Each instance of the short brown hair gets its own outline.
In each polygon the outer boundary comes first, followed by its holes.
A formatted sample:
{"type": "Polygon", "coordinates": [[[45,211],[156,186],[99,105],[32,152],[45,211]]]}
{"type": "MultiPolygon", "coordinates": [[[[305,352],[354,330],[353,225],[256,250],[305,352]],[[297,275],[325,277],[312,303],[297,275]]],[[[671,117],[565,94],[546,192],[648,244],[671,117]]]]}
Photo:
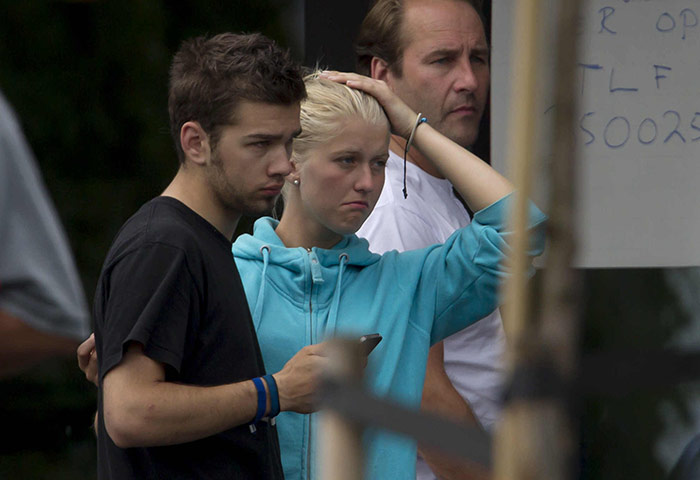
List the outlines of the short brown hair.
{"type": "Polygon", "coordinates": [[[174,57],[170,70],[168,109],[170,120],[170,129],[180,162],[184,162],[184,154],[180,141],[180,129],[186,121],[197,121],[209,135],[212,148],[217,145],[221,126],[234,123],[233,114],[240,101],[244,100],[288,105],[303,100],[306,95],[300,66],[291,60],[288,51],[281,49],[275,42],[260,34],[242,34],[225,33],[210,37],[201,36],[184,42],[174,57]]]}
{"type": "MultiPolygon", "coordinates": [[[[401,67],[404,46],[401,35],[404,12],[404,0],[377,0],[367,14],[361,24],[355,48],[356,54],[356,68],[358,73],[369,76],[371,72],[371,61],[373,57],[378,57],[385,61],[395,74],[399,76],[402,74],[401,67]]],[[[483,0],[462,0],[472,5],[483,20],[482,11],[483,0]]]]}

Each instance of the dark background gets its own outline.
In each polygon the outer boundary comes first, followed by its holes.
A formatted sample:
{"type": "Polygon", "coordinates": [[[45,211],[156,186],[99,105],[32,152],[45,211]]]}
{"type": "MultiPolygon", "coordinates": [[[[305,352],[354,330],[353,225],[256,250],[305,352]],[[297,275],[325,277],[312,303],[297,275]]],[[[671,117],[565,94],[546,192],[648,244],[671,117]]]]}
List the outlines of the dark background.
{"type": "MultiPolygon", "coordinates": [[[[352,40],[370,0],[345,2],[264,0],[225,2],[208,0],[169,2],[161,0],[81,1],[0,0],[0,88],[14,107],[43,172],[44,178],[66,229],[90,302],[103,259],[116,230],[141,204],[162,191],[176,172],[177,162],[168,131],[167,108],[167,70],[171,56],[183,39],[199,34],[229,31],[260,31],[291,47],[298,59],[311,66],[353,69],[352,40]]],[[[0,478],[65,479],[95,478],[95,447],[90,427],[95,404],[95,389],[85,381],[73,358],[39,366],[17,377],[0,382],[0,478]]],[[[583,353],[620,349],[656,349],[668,346],[692,321],[691,314],[669,282],[669,277],[688,273],[682,269],[621,269],[584,271],[583,353]]],[[[664,467],[655,457],[655,444],[664,429],[662,411],[672,411],[679,419],[690,418],[690,392],[697,384],[627,393],[613,397],[581,397],[579,401],[581,440],[581,479],[664,479],[664,467]]],[[[477,150],[488,159],[488,130],[486,125],[477,150]]],[[[252,220],[245,220],[239,230],[249,229],[252,220]]]]}

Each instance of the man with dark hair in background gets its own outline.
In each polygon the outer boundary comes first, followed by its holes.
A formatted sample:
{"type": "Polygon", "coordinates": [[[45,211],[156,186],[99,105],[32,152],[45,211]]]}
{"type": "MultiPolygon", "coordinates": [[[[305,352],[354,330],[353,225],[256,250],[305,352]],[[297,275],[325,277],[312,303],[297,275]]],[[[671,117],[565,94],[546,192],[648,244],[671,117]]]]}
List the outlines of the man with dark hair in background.
{"type": "Polygon", "coordinates": [[[210,38],[201,37],[185,42],[175,56],[170,70],[169,107],[171,129],[180,162],[178,173],[162,194],[147,203],[122,226],[107,255],[98,284],[94,303],[96,352],[99,359],[98,436],[98,467],[100,479],[252,478],[273,479],[283,478],[273,417],[282,409],[305,413],[313,411],[312,392],[324,360],[320,344],[300,350],[278,374],[266,375],[245,296],[231,251],[231,240],[241,214],[261,214],[271,209],[290,170],[291,143],[300,130],[299,108],[306,91],[298,68],[282,50],[262,35],[221,34],[210,38]]]}
{"type": "MultiPolygon", "coordinates": [[[[465,148],[473,147],[479,132],[479,124],[486,106],[489,88],[489,49],[481,16],[474,2],[454,0],[377,0],[363,21],[357,40],[358,72],[382,80],[414,110],[421,113],[439,131],[465,148]]],[[[369,240],[371,250],[380,253],[394,249],[402,251],[444,242],[455,230],[470,222],[468,211],[454,192],[452,186],[416,148],[411,149],[404,160],[405,139],[392,135],[383,191],[375,209],[357,234],[369,240]]],[[[431,348],[426,374],[422,405],[424,409],[443,413],[455,421],[475,422],[489,431],[498,417],[501,380],[501,357],[505,347],[505,338],[501,319],[497,309],[489,316],[431,348]]],[[[439,478],[464,478],[466,472],[428,452],[421,452],[439,478]]],[[[428,466],[419,458],[416,475],[420,479],[436,478],[428,466]]]]}

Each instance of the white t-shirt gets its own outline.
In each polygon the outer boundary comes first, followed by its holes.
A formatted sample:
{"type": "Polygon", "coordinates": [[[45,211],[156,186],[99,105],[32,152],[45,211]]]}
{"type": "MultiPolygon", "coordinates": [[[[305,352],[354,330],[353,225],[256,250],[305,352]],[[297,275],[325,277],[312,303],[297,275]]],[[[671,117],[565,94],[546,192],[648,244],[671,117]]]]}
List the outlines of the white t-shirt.
{"type": "MultiPolygon", "coordinates": [[[[411,163],[407,163],[407,199],[403,195],[403,161],[395,152],[390,152],[384,186],[375,209],[356,235],[368,239],[372,251],[378,253],[394,250],[402,251],[416,249],[443,242],[456,230],[468,224],[470,220],[467,211],[454,194],[451,183],[447,180],[434,177],[411,163]]],[[[497,310],[478,322],[444,340],[444,360],[446,373],[459,393],[467,400],[479,421],[486,430],[491,430],[499,415],[503,368],[502,359],[505,348],[505,336],[500,315],[497,310]]],[[[434,479],[432,472],[425,462],[420,459],[417,465],[417,478],[421,480],[434,479]]]]}

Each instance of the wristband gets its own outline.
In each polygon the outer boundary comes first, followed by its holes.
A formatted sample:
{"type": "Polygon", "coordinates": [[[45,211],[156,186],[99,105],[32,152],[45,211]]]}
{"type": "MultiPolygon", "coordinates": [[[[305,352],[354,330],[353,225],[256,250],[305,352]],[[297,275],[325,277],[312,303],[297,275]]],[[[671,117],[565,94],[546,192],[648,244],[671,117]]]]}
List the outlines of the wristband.
{"type": "Polygon", "coordinates": [[[408,152],[412,144],[417,127],[422,123],[427,122],[427,118],[422,116],[422,113],[418,113],[416,119],[415,123],[410,134],[408,139],[407,142],[405,150],[406,154],[408,152]]]}
{"type": "Polygon", "coordinates": [[[262,382],[261,377],[257,377],[252,379],[257,391],[257,411],[254,420],[249,424],[251,432],[254,433],[256,430],[256,424],[260,421],[264,414],[266,409],[267,397],[265,388],[262,382]]]}
{"type": "Polygon", "coordinates": [[[404,152],[404,162],[403,169],[404,167],[403,176],[403,192],[404,198],[407,198],[406,175],[406,170],[407,154],[413,142],[414,136],[417,128],[421,123],[427,122],[427,118],[422,116],[422,113],[418,113],[416,119],[415,123],[412,129],[406,144],[404,152]]]}
{"type": "Polygon", "coordinates": [[[276,382],[274,378],[271,374],[268,374],[263,377],[267,383],[270,396],[270,411],[267,417],[271,419],[278,415],[280,413],[279,396],[278,390],[276,382]]]}

